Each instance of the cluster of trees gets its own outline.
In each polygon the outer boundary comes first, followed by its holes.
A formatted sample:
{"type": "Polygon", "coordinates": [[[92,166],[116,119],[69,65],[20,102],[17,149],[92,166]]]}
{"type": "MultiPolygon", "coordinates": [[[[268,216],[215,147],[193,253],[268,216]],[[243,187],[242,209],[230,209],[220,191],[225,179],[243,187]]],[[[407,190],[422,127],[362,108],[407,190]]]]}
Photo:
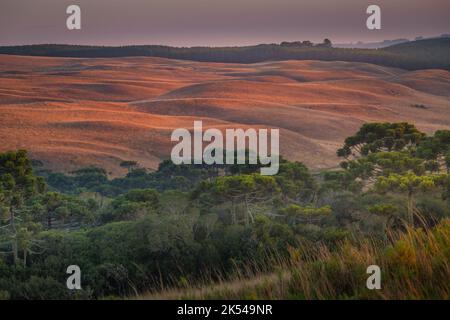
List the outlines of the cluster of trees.
{"type": "Polygon", "coordinates": [[[310,41],[286,42],[279,44],[262,44],[253,46],[237,47],[174,47],[155,45],[127,46],[119,47],[65,45],[37,45],[0,47],[0,54],[30,55],[38,56],[77,57],[86,57],[92,58],[103,57],[147,56],[208,62],[252,63],[276,60],[314,60],[364,62],[392,67],[396,67],[411,70],[437,68],[450,70],[450,38],[437,38],[410,42],[406,44],[401,44],[381,49],[359,49],[333,48],[330,39],[325,39],[322,43],[314,45],[310,41]]]}
{"type": "Polygon", "coordinates": [[[449,170],[450,131],[441,130],[429,137],[409,123],[374,123],[363,125],[355,135],[348,138],[337,154],[345,159],[340,170],[312,173],[301,163],[281,160],[279,173],[274,176],[260,176],[258,166],[244,165],[238,166],[174,165],[169,161],[162,162],[157,171],[149,172],[131,160],[121,164],[130,170],[125,177],[110,180],[103,169],[90,167],[67,174],[49,172],[37,167],[36,171],[24,150],[0,154],[0,298],[95,298],[132,295],[144,290],[157,290],[168,284],[183,286],[186,281],[198,281],[208,275],[225,277],[250,261],[262,270],[272,268],[266,260],[273,255],[279,257],[288,256],[293,248],[322,243],[338,248],[341,241],[370,238],[385,241],[390,231],[417,225],[423,226],[423,220],[433,225],[441,219],[450,217],[450,185],[449,170]],[[66,267],[74,264],[81,267],[83,290],[73,292],[65,289],[66,267]]]}
{"type": "Polygon", "coordinates": [[[407,197],[407,219],[413,225],[414,215],[417,210],[414,197],[418,194],[422,195],[429,191],[440,189],[442,199],[448,199],[450,159],[450,130],[437,130],[433,136],[427,136],[412,125],[407,123],[372,123],[363,125],[355,135],[347,138],[343,147],[337,151],[337,155],[346,159],[340,164],[344,171],[328,178],[341,179],[347,187],[367,189],[373,188],[376,192],[384,194],[389,191],[405,193],[407,197]]]}
{"type": "Polygon", "coordinates": [[[316,46],[317,47],[326,47],[331,48],[332,46],[332,41],[326,38],[323,42],[315,45],[315,44],[308,40],[302,41],[286,42],[281,42],[280,45],[282,47],[301,48],[310,47],[316,46]]]}

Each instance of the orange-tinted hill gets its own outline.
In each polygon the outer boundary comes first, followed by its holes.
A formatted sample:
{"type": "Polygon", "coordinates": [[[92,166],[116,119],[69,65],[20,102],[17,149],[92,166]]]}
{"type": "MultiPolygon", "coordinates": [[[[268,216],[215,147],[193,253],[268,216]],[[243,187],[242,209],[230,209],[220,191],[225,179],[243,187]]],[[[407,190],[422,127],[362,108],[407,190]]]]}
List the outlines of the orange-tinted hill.
{"type": "Polygon", "coordinates": [[[335,156],[336,149],[342,144],[345,137],[353,133],[365,121],[409,121],[428,133],[443,128],[450,129],[450,72],[441,70],[406,71],[361,63],[304,61],[288,61],[247,64],[204,63],[154,58],[124,58],[90,59],[27,57],[0,55],[0,151],[22,148],[28,149],[33,158],[40,159],[50,169],[66,171],[89,165],[100,165],[114,174],[123,173],[118,165],[124,160],[135,160],[145,167],[155,168],[160,161],[169,157],[171,148],[170,135],[173,129],[181,127],[191,128],[194,120],[203,120],[204,126],[222,128],[281,128],[281,154],[289,159],[302,161],[314,168],[335,167],[339,161],[335,156]]]}

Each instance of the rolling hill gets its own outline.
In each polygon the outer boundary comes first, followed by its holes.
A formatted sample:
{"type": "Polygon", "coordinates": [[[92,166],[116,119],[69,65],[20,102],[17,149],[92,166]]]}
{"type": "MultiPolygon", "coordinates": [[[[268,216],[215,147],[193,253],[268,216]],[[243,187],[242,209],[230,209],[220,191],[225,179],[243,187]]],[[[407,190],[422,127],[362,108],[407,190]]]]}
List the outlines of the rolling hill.
{"type": "Polygon", "coordinates": [[[281,154],[289,159],[302,161],[316,169],[333,167],[339,164],[334,152],[343,142],[344,138],[354,132],[365,121],[407,121],[415,123],[420,129],[430,133],[438,129],[450,128],[450,72],[436,69],[411,71],[365,63],[334,61],[276,61],[247,64],[198,62],[150,57],[94,58],[31,57],[8,55],[0,55],[0,151],[22,148],[29,149],[33,158],[42,160],[45,166],[54,170],[66,171],[89,165],[100,165],[115,175],[125,172],[118,166],[122,160],[135,160],[146,167],[155,168],[160,161],[169,157],[171,148],[170,135],[173,129],[182,127],[191,128],[194,120],[203,120],[205,127],[230,128],[240,127],[281,128],[281,154]]]}

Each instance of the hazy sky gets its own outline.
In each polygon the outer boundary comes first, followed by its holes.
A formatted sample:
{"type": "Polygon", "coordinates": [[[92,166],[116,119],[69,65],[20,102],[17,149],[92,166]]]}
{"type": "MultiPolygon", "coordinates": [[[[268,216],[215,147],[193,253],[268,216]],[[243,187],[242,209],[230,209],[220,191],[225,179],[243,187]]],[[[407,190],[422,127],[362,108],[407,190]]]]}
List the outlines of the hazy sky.
{"type": "Polygon", "coordinates": [[[205,45],[239,45],[310,39],[316,42],[328,37],[334,42],[374,41],[396,38],[413,38],[417,36],[432,36],[450,32],[450,0],[0,0],[0,45],[48,43],[95,44],[113,45],[132,44],[162,44],[182,46],[205,45]],[[382,10],[382,30],[370,31],[366,29],[366,9],[369,4],[378,4],[382,10]],[[80,5],[82,12],[82,30],[70,31],[66,29],[66,7],[71,4],[80,5]]]}

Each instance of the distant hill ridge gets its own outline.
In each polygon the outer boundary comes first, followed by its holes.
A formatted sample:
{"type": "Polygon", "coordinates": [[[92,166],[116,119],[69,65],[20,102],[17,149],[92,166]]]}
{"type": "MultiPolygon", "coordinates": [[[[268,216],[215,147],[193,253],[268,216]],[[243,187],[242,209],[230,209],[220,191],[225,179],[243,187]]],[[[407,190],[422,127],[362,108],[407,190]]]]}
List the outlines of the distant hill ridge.
{"type": "Polygon", "coordinates": [[[368,42],[359,41],[355,42],[345,43],[340,43],[334,44],[334,47],[341,48],[349,48],[372,49],[378,49],[396,45],[398,44],[407,43],[413,41],[425,40],[432,39],[449,38],[450,34],[445,33],[438,36],[433,36],[429,37],[417,36],[414,40],[406,39],[408,38],[387,39],[382,41],[368,42]]]}
{"type": "Polygon", "coordinates": [[[310,42],[298,42],[293,45],[279,44],[263,44],[251,46],[235,47],[174,47],[158,45],[139,45],[114,47],[110,46],[64,45],[56,44],[47,44],[16,46],[6,46],[0,47],[0,54],[38,56],[89,58],[124,57],[141,56],[156,57],[207,62],[242,63],[253,63],[278,60],[310,60],[364,62],[410,70],[427,69],[441,69],[450,70],[450,38],[436,38],[407,42],[380,49],[356,49],[328,47],[323,45],[303,45],[310,42]]]}

